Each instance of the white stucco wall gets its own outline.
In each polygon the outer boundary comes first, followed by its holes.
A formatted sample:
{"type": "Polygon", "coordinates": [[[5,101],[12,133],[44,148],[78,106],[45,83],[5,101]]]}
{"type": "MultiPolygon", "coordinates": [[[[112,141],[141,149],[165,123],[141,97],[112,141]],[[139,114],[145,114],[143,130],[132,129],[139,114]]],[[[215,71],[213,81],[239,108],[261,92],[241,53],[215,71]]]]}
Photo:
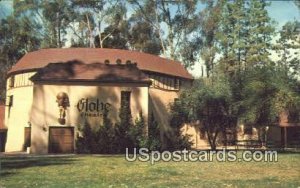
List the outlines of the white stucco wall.
{"type": "Polygon", "coordinates": [[[29,122],[30,111],[32,103],[33,93],[33,88],[32,84],[28,79],[33,73],[23,73],[25,74],[20,74],[15,77],[15,83],[13,88],[9,88],[7,84],[7,91],[6,93],[7,97],[13,96],[13,105],[10,107],[6,105],[5,112],[5,119],[4,121],[5,125],[8,129],[6,146],[5,150],[6,152],[19,151],[23,150],[24,138],[24,128],[29,126],[28,122],[29,122]]]}
{"type": "MultiPolygon", "coordinates": [[[[190,87],[191,83],[182,81],[180,90],[169,90],[149,87],[145,85],[135,84],[92,84],[82,83],[70,84],[71,83],[40,84],[36,83],[33,87],[33,83],[29,79],[35,72],[15,75],[14,87],[9,87],[10,77],[7,81],[7,96],[13,95],[13,107],[6,107],[6,111],[5,124],[8,129],[6,148],[7,152],[23,150],[24,140],[24,128],[32,125],[31,134],[31,153],[48,153],[49,126],[63,126],[58,123],[59,109],[56,100],[56,95],[61,92],[67,93],[70,101],[70,105],[67,109],[65,126],[77,126],[85,123],[86,119],[80,115],[77,108],[77,103],[83,98],[88,98],[92,100],[98,99],[102,102],[111,104],[109,116],[113,121],[118,121],[118,115],[121,99],[121,91],[131,90],[131,108],[134,121],[142,110],[146,123],[150,112],[154,113],[156,119],[161,126],[162,132],[169,130],[169,104],[173,102],[178,97],[181,90],[190,87]]],[[[102,119],[98,117],[90,117],[86,120],[92,125],[97,126],[101,125],[102,119]]],[[[196,139],[196,129],[190,127],[189,131],[183,131],[183,134],[193,134],[196,139]]]]}
{"type": "MultiPolygon", "coordinates": [[[[131,91],[131,108],[133,120],[135,120],[139,115],[141,110],[146,121],[148,116],[148,87],[134,84],[106,84],[90,86],[84,86],[80,83],[77,85],[45,85],[35,84],[34,89],[30,120],[32,124],[31,141],[31,153],[48,153],[48,148],[49,126],[63,126],[58,123],[59,109],[56,100],[56,95],[61,92],[67,93],[69,97],[70,105],[67,109],[65,126],[74,126],[83,125],[86,119],[79,114],[82,114],[78,111],[77,106],[78,102],[83,98],[96,101],[98,99],[102,102],[110,104],[109,117],[114,122],[118,121],[118,117],[121,101],[121,91],[131,91]]],[[[102,117],[88,117],[87,121],[94,126],[99,126],[102,122],[102,117]]]]}

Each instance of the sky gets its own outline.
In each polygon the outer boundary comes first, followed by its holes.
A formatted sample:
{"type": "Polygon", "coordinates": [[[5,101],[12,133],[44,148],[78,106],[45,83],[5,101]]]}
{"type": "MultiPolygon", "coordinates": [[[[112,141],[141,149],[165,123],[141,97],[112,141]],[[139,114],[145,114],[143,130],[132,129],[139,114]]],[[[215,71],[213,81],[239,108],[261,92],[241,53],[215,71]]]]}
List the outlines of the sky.
{"type": "Polygon", "coordinates": [[[8,1],[4,0],[2,1],[0,0],[0,19],[10,14],[12,9],[11,6],[12,8],[12,1],[8,1]]]}
{"type": "MultiPolygon", "coordinates": [[[[267,8],[269,15],[277,24],[276,25],[276,29],[279,30],[285,23],[289,21],[300,20],[300,12],[298,8],[296,6],[293,1],[287,0],[283,1],[275,0],[274,1],[270,1],[271,5],[267,8]]],[[[0,0],[0,19],[10,14],[11,13],[12,1],[8,0],[0,0]]],[[[196,77],[200,76],[201,74],[201,66],[204,64],[201,61],[196,63],[193,69],[194,70],[189,70],[192,75],[196,77]]],[[[199,9],[201,10],[203,7],[202,8],[200,4],[199,9]]]]}
{"type": "Polygon", "coordinates": [[[278,26],[281,28],[287,21],[291,21],[295,19],[298,20],[300,20],[300,12],[298,8],[296,6],[293,1],[289,1],[285,0],[287,1],[271,1],[271,6],[267,8],[270,17],[274,19],[274,20],[278,22],[278,26]]]}

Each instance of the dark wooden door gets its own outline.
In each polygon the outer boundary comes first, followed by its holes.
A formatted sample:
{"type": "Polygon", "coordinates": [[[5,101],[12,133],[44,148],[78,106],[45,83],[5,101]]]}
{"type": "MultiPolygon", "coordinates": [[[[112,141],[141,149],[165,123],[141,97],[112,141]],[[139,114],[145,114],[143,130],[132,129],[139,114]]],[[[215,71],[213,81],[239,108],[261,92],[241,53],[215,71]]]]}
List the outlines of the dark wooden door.
{"type": "Polygon", "coordinates": [[[5,129],[0,129],[0,152],[4,152],[5,151],[5,147],[7,134],[7,130],[5,129]]]}
{"type": "Polygon", "coordinates": [[[49,130],[49,153],[73,153],[74,151],[74,128],[72,127],[50,127],[49,130]]]}
{"type": "Polygon", "coordinates": [[[24,149],[25,151],[27,147],[30,147],[31,143],[31,127],[25,127],[24,134],[24,149]]]}

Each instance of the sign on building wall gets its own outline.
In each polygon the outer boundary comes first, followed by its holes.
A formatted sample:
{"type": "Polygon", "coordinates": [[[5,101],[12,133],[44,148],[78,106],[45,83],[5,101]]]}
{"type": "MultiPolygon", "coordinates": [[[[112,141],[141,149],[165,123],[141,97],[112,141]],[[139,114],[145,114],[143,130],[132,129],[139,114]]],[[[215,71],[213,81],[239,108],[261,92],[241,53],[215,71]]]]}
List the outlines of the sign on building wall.
{"type": "Polygon", "coordinates": [[[79,100],[76,107],[77,107],[78,112],[79,112],[81,117],[100,117],[102,116],[104,111],[107,110],[105,111],[109,112],[111,105],[110,103],[104,102],[99,99],[83,98],[79,100]]]}

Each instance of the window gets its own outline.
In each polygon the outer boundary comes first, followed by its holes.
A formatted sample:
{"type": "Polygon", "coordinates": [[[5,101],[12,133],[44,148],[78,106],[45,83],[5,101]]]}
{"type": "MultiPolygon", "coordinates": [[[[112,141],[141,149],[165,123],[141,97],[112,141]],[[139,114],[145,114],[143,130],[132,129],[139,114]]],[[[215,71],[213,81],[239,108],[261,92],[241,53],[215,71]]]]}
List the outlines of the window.
{"type": "Polygon", "coordinates": [[[15,76],[11,76],[9,80],[9,88],[13,88],[15,84],[15,76]]]}
{"type": "Polygon", "coordinates": [[[153,74],[150,74],[149,77],[151,79],[152,83],[151,87],[164,89],[167,90],[179,90],[180,88],[181,83],[179,78],[172,77],[166,76],[161,76],[153,74]]]}
{"type": "Polygon", "coordinates": [[[9,96],[8,95],[6,102],[6,106],[12,107],[13,105],[13,95],[9,96]]]}
{"type": "Polygon", "coordinates": [[[174,90],[174,79],[170,79],[170,89],[173,90],[174,90]]]}
{"type": "Polygon", "coordinates": [[[152,83],[151,82],[151,87],[154,87],[155,85],[155,80],[153,75],[149,75],[149,77],[152,83]]]}
{"type": "Polygon", "coordinates": [[[157,76],[158,86],[158,88],[161,88],[162,86],[162,80],[160,76],[157,76]]]}
{"type": "Polygon", "coordinates": [[[164,77],[162,77],[162,87],[163,89],[167,89],[166,86],[166,78],[164,77]]]}
{"type": "Polygon", "coordinates": [[[128,109],[129,111],[130,109],[130,100],[131,92],[129,91],[121,91],[121,108],[123,107],[128,109]]]}
{"type": "Polygon", "coordinates": [[[159,77],[158,76],[154,76],[155,84],[154,82],[154,87],[159,87],[159,80],[158,82],[159,77]]]}
{"type": "Polygon", "coordinates": [[[179,90],[180,86],[180,80],[177,78],[175,78],[174,81],[174,88],[175,90],[179,90]]]}
{"type": "Polygon", "coordinates": [[[172,83],[173,79],[171,78],[169,78],[168,81],[169,83],[168,84],[169,88],[168,86],[169,90],[172,90],[173,89],[172,85],[173,81],[172,83]]]}
{"type": "Polygon", "coordinates": [[[169,81],[168,77],[165,77],[165,81],[164,79],[165,83],[165,89],[169,89],[169,81]]]}
{"type": "Polygon", "coordinates": [[[22,85],[25,86],[26,84],[26,74],[23,74],[22,77],[22,85]]]}

